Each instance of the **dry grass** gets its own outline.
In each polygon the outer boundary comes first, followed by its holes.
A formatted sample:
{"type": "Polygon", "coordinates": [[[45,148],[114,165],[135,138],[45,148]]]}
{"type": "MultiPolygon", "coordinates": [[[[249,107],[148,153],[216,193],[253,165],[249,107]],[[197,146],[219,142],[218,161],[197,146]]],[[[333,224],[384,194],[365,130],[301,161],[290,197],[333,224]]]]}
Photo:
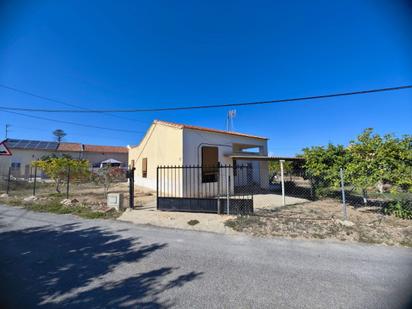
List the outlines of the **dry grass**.
{"type": "Polygon", "coordinates": [[[338,222],[343,219],[341,204],[333,200],[321,200],[323,201],[310,202],[302,204],[277,208],[273,210],[258,210],[254,216],[239,217],[229,221],[225,224],[237,231],[244,232],[258,236],[277,236],[294,238],[317,239],[331,239],[345,241],[353,241],[391,245],[407,246],[412,247],[412,220],[405,220],[390,216],[386,216],[381,213],[379,208],[356,208],[348,207],[349,220],[355,224],[352,226],[344,226],[338,222]]]}
{"type": "MultiPolygon", "coordinates": [[[[0,203],[16,206],[22,206],[34,211],[60,213],[60,214],[69,213],[77,215],[87,218],[114,218],[119,217],[120,213],[110,210],[107,206],[106,198],[104,192],[104,188],[91,183],[70,184],[69,199],[77,201],[73,205],[67,206],[61,205],[59,202],[66,198],[66,187],[63,185],[61,189],[62,193],[56,193],[54,184],[48,183],[38,183],[36,191],[36,199],[29,202],[23,200],[33,194],[33,183],[22,182],[20,183],[13,183],[8,197],[0,198],[0,203]]],[[[128,194],[129,188],[128,183],[116,183],[111,186],[109,192],[119,193],[123,193],[123,207],[128,207],[128,194]]],[[[135,192],[136,204],[143,199],[154,199],[152,194],[136,187],[135,192]]]]}
{"type": "MultiPolygon", "coordinates": [[[[92,207],[102,207],[107,204],[103,186],[92,183],[71,183],[69,189],[69,198],[78,200],[81,204],[88,205],[92,207]]],[[[42,183],[38,182],[36,190],[36,197],[41,199],[66,198],[66,184],[62,185],[60,189],[62,193],[57,193],[53,183],[42,183]]],[[[33,192],[33,183],[23,182],[18,183],[13,183],[10,189],[9,196],[16,200],[21,200],[26,197],[31,196],[33,192]]],[[[135,204],[137,205],[142,202],[149,202],[155,199],[153,193],[136,186],[135,189],[135,204]]],[[[112,184],[109,190],[109,193],[122,193],[123,195],[125,206],[128,202],[129,190],[129,184],[126,182],[112,184]]],[[[5,193],[3,189],[0,193],[5,193]]]]}

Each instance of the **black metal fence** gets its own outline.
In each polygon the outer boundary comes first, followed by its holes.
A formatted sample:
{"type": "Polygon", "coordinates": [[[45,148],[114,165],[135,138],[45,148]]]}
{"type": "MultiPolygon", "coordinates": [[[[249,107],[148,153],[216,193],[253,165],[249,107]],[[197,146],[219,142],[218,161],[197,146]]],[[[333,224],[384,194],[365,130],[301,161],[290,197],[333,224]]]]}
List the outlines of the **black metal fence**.
{"type": "Polygon", "coordinates": [[[253,213],[253,188],[255,185],[251,179],[251,174],[248,166],[235,166],[229,165],[209,166],[192,165],[188,166],[159,166],[157,169],[157,209],[161,210],[176,211],[199,212],[225,214],[248,214],[253,213]]]}

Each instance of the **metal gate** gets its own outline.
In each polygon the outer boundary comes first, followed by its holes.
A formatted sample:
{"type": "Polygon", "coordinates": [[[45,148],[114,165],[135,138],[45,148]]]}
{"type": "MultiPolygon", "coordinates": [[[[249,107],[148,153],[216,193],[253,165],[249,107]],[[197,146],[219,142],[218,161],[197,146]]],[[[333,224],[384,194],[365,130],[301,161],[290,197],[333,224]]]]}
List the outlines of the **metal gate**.
{"type": "Polygon", "coordinates": [[[239,166],[225,165],[211,166],[192,165],[188,166],[158,166],[157,171],[157,210],[178,211],[229,214],[248,214],[253,213],[253,189],[248,178],[251,173],[248,166],[239,166]]]}

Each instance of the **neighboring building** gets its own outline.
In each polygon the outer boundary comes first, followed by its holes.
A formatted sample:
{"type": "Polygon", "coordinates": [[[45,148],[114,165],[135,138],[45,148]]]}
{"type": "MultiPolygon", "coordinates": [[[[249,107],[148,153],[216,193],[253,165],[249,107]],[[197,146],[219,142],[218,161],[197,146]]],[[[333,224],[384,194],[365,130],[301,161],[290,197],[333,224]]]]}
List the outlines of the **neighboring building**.
{"type": "MultiPolygon", "coordinates": [[[[157,167],[164,165],[180,166],[197,165],[203,166],[232,165],[246,165],[250,167],[251,174],[244,181],[254,181],[260,185],[260,179],[268,179],[268,162],[264,160],[268,156],[267,138],[234,132],[198,127],[155,120],[138,146],[129,148],[129,165],[135,166],[135,184],[155,190],[157,183],[157,167]]],[[[217,183],[219,175],[202,175],[199,179],[190,181],[196,181],[197,191],[217,183]]],[[[189,175],[183,175],[177,180],[170,179],[170,182],[177,181],[181,183],[171,186],[180,190],[179,194],[185,196],[187,188],[185,188],[189,175]]],[[[231,175],[233,180],[232,185],[241,185],[241,179],[235,175],[231,175]]],[[[269,183],[261,185],[265,188],[269,183]]],[[[208,171],[213,174],[214,170],[208,171]]]]}
{"type": "Polygon", "coordinates": [[[87,160],[92,163],[92,167],[101,167],[102,162],[111,159],[121,162],[121,167],[127,167],[128,161],[128,148],[119,146],[104,146],[92,145],[84,144],[83,147],[82,158],[87,160]]]}
{"type": "Polygon", "coordinates": [[[56,155],[57,156],[68,155],[74,159],[87,159],[90,163],[91,167],[100,167],[102,162],[111,159],[121,162],[120,166],[127,166],[128,158],[128,147],[90,145],[77,143],[62,143],[30,140],[12,139],[7,139],[6,144],[12,154],[11,156],[0,156],[0,173],[4,175],[10,166],[14,177],[29,177],[31,172],[31,162],[46,156],[56,155]]]}

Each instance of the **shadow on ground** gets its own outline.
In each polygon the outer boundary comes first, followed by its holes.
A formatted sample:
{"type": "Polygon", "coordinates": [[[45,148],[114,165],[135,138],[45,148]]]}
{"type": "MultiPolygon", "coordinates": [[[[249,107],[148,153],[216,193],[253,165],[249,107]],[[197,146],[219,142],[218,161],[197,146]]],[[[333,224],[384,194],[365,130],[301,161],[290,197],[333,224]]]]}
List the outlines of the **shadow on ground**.
{"type": "Polygon", "coordinates": [[[137,238],[123,238],[117,234],[97,227],[81,228],[76,224],[69,224],[57,227],[45,226],[40,227],[0,233],[1,250],[0,255],[0,308],[63,307],[82,307],[93,308],[130,306],[142,308],[166,308],[173,305],[172,300],[161,300],[161,293],[169,289],[177,288],[199,277],[202,273],[194,272],[179,275],[173,274],[178,268],[168,267],[162,267],[144,272],[137,272],[135,267],[127,267],[128,263],[135,265],[155,252],[164,249],[167,244],[157,243],[146,245],[140,244],[137,238]],[[113,279],[112,272],[119,267],[123,267],[122,271],[113,279]]]}

